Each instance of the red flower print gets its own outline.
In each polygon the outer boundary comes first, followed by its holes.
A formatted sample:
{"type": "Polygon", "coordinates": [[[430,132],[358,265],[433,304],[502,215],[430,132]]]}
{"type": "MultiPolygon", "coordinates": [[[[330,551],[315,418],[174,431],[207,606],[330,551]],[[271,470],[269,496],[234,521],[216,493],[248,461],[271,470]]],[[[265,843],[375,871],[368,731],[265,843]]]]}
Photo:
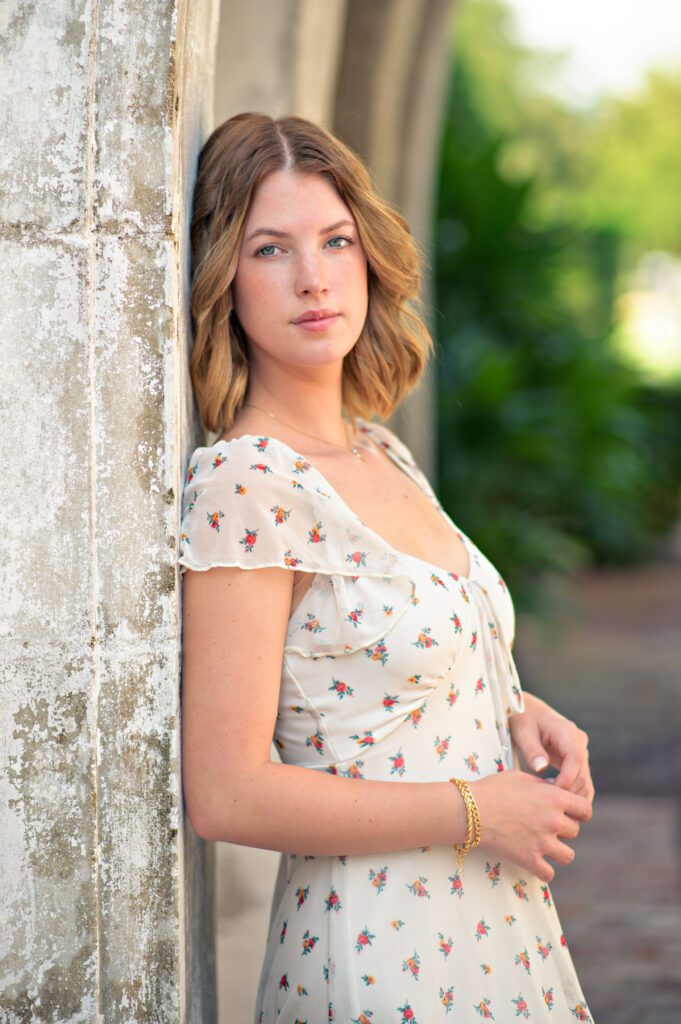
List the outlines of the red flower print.
{"type": "Polygon", "coordinates": [[[423,627],[418,636],[417,640],[411,644],[422,649],[426,649],[435,646],[440,645],[438,641],[430,636],[431,631],[431,627],[423,627]]]}
{"type": "Polygon", "coordinates": [[[526,947],[524,949],[515,954],[514,959],[515,964],[519,966],[523,966],[527,973],[531,974],[530,960],[529,953],[526,947]]]}
{"type": "Polygon", "coordinates": [[[309,537],[308,543],[319,543],[326,540],[326,535],[321,533],[322,526],[322,522],[318,522],[308,531],[309,537]]]}
{"type": "Polygon", "coordinates": [[[529,902],[529,898],[526,891],[527,885],[527,881],[523,879],[518,879],[513,883],[512,887],[517,897],[524,901],[529,902]]]}
{"type": "Polygon", "coordinates": [[[244,537],[240,540],[240,544],[242,544],[247,552],[252,552],[257,539],[258,529],[247,529],[244,537]]]}
{"type": "Polygon", "coordinates": [[[415,729],[420,723],[426,708],[426,700],[424,703],[411,711],[407,717],[411,722],[415,729]]]}
{"type": "Polygon", "coordinates": [[[474,1004],[474,1008],[479,1015],[485,1019],[489,1020],[493,1020],[495,1019],[491,1009],[491,1001],[488,997],[484,997],[478,1004],[474,1004]]]}
{"type": "Polygon", "coordinates": [[[519,993],[518,997],[511,1000],[516,1006],[516,1017],[521,1017],[528,1019],[530,1015],[529,1009],[526,1001],[522,995],[522,993],[519,993]]]}
{"type": "Polygon", "coordinates": [[[367,553],[360,551],[355,551],[346,555],[346,561],[351,563],[357,566],[366,566],[366,561],[367,553]]]}
{"type": "Polygon", "coordinates": [[[428,877],[420,875],[412,884],[405,883],[406,886],[412,894],[420,898],[431,898],[429,893],[425,885],[428,877]]]}
{"type": "Polygon", "coordinates": [[[439,989],[439,997],[441,1004],[446,1008],[447,1014],[453,1006],[454,1001],[453,992],[453,986],[451,986],[445,991],[441,986],[439,989]]]}
{"type": "Polygon", "coordinates": [[[462,633],[462,627],[460,619],[458,615],[454,611],[450,617],[450,621],[452,621],[454,625],[454,633],[462,633]]]}
{"type": "Polygon", "coordinates": [[[448,736],[442,739],[437,735],[434,742],[435,750],[439,760],[441,762],[447,754],[449,749],[449,741],[452,736],[448,736]]]}
{"type": "Polygon", "coordinates": [[[287,549],[283,555],[283,561],[286,566],[291,567],[296,567],[302,563],[301,559],[292,555],[291,549],[287,549]]]}
{"type": "Polygon", "coordinates": [[[453,940],[451,935],[447,940],[442,932],[438,931],[438,948],[443,954],[445,961],[453,950],[453,940]]]}
{"type": "Polygon", "coordinates": [[[358,935],[355,945],[356,952],[361,952],[365,946],[373,944],[371,940],[375,938],[375,934],[370,932],[366,925],[358,935]]]}
{"type": "Polygon", "coordinates": [[[306,738],[306,745],[314,747],[320,754],[324,754],[324,740],[322,735],[318,729],[314,734],[306,738]]]}
{"type": "Polygon", "coordinates": [[[208,522],[211,528],[218,532],[220,531],[219,519],[223,518],[224,514],[222,510],[217,511],[212,513],[206,513],[208,522]]]}
{"type": "Polygon", "coordinates": [[[342,908],[342,904],[334,886],[331,886],[329,896],[325,898],[326,911],[333,910],[337,912],[342,908]]]}
{"type": "Polygon", "coordinates": [[[353,609],[347,616],[346,620],[352,624],[355,629],[361,623],[364,612],[364,607],[360,605],[360,607],[353,609]]]}
{"type": "Polygon", "coordinates": [[[328,689],[335,692],[341,700],[345,695],[349,696],[354,694],[354,689],[348,684],[332,676],[332,684],[328,689]]]}
{"type": "Polygon", "coordinates": [[[269,465],[262,463],[257,463],[255,464],[251,464],[250,469],[253,470],[257,470],[261,471],[265,475],[268,473],[273,473],[269,465]]]}
{"type": "Polygon", "coordinates": [[[275,526],[280,525],[288,519],[291,513],[291,509],[285,510],[282,506],[274,505],[270,510],[274,515],[275,526]]]}
{"type": "Polygon", "coordinates": [[[316,634],[322,631],[326,630],[327,626],[321,626],[317,617],[311,612],[307,613],[306,621],[301,624],[300,628],[312,633],[316,634]]]}
{"type": "Polygon", "coordinates": [[[382,701],[382,706],[388,711],[392,712],[394,707],[399,701],[399,695],[394,695],[392,696],[386,693],[382,701]]]}
{"type": "Polygon", "coordinates": [[[410,972],[414,979],[418,981],[418,979],[420,968],[420,958],[418,953],[415,950],[412,956],[405,959],[402,964],[402,970],[410,972]]]}
{"type": "Polygon", "coordinates": [[[406,770],[404,757],[401,749],[394,755],[390,755],[389,759],[392,763],[390,770],[390,774],[394,774],[396,773],[401,776],[405,775],[406,770]]]}
{"type": "Polygon", "coordinates": [[[302,943],[303,947],[301,955],[307,955],[313,950],[315,945],[319,940],[319,936],[310,936],[309,929],[306,929],[303,935],[303,939],[302,943]]]}
{"type": "Polygon", "coordinates": [[[448,876],[448,880],[451,882],[451,889],[450,891],[452,895],[456,895],[460,898],[464,896],[464,889],[462,879],[458,871],[452,876],[448,876]]]}
{"type": "Polygon", "coordinates": [[[364,777],[361,770],[364,764],[363,760],[359,759],[354,762],[345,770],[340,770],[339,774],[345,777],[362,779],[364,777]]]}
{"type": "Polygon", "coordinates": [[[387,882],[387,878],[388,866],[386,865],[380,870],[375,872],[373,868],[369,868],[368,877],[372,885],[376,890],[377,894],[380,894],[384,889],[387,882]]]}
{"type": "Polygon", "coordinates": [[[493,888],[499,883],[500,879],[501,862],[497,862],[493,865],[487,861],[485,869],[487,876],[490,880],[493,888]]]}
{"type": "Polygon", "coordinates": [[[372,647],[365,649],[365,655],[374,661],[379,661],[384,667],[389,657],[386,646],[383,640],[380,640],[372,647]]]}
{"type": "Polygon", "coordinates": [[[353,734],[350,738],[356,741],[360,747],[366,747],[372,745],[375,741],[373,736],[373,732],[370,730],[364,732],[363,736],[359,736],[359,734],[353,734]]]}

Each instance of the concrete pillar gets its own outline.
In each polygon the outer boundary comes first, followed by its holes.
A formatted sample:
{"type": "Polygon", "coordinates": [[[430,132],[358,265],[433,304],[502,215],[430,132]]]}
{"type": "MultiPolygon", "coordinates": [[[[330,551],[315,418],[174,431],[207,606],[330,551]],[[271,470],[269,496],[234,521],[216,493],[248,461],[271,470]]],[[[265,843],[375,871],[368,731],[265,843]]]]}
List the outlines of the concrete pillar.
{"type": "Polygon", "coordinates": [[[2,517],[2,699],[0,709],[0,1018],[6,1024],[30,1022],[209,1022],[215,1018],[211,932],[210,849],[196,839],[182,814],[179,753],[179,606],[175,560],[183,452],[194,441],[187,371],[187,196],[192,185],[196,155],[212,120],[212,70],[217,13],[213,0],[71,0],[7,0],[2,13],[0,152],[0,304],[3,381],[2,432],[6,472],[2,517]]]}

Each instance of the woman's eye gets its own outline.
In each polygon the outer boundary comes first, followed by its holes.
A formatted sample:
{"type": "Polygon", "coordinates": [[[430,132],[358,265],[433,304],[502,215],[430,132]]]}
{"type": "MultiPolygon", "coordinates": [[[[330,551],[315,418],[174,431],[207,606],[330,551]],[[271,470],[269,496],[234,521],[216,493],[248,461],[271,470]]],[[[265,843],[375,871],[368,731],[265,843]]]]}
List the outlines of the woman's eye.
{"type": "MultiPolygon", "coordinates": [[[[344,241],[351,245],[351,239],[347,238],[344,236],[335,236],[329,240],[329,242],[338,241],[344,241]]],[[[346,246],[340,246],[341,249],[346,246]]],[[[338,247],[337,245],[332,247],[338,247]]]]}
{"type": "Polygon", "coordinates": [[[265,250],[269,250],[274,249],[279,247],[274,244],[270,243],[262,247],[256,251],[256,255],[263,254],[265,250]]]}

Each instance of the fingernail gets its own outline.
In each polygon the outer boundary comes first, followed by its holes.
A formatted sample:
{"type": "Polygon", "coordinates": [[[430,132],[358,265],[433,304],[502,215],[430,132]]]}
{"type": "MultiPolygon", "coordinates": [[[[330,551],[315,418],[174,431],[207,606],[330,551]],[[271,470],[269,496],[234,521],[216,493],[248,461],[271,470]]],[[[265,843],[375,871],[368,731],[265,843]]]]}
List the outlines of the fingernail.
{"type": "Polygon", "coordinates": [[[535,771],[539,771],[548,765],[548,761],[546,757],[542,756],[538,756],[532,763],[532,766],[535,771]]]}

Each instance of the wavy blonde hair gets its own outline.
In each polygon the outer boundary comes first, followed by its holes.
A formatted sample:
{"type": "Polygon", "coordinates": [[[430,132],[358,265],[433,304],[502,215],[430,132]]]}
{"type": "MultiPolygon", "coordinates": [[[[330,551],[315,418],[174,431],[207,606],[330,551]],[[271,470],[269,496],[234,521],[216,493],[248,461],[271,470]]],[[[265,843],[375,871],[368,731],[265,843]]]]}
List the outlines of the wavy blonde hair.
{"type": "Polygon", "coordinates": [[[192,274],[191,311],[194,338],[190,362],[190,373],[203,427],[216,433],[230,428],[245,397],[249,376],[247,340],[233,307],[231,284],[235,275],[245,222],[258,184],[270,171],[281,170],[321,174],[332,183],[354,216],[368,263],[368,312],[362,332],[343,362],[342,403],[349,417],[390,416],[403,397],[415,387],[433,349],[433,341],[420,315],[421,253],[404,217],[374,191],[368,170],[353,151],[325,128],[299,116],[273,117],[248,111],[231,117],[216,128],[204,144],[199,157],[191,223],[192,274]]]}

